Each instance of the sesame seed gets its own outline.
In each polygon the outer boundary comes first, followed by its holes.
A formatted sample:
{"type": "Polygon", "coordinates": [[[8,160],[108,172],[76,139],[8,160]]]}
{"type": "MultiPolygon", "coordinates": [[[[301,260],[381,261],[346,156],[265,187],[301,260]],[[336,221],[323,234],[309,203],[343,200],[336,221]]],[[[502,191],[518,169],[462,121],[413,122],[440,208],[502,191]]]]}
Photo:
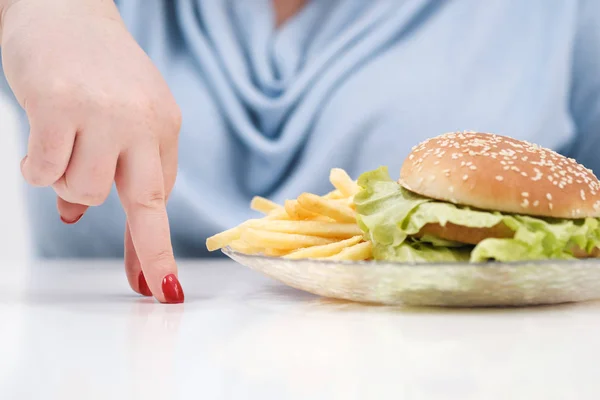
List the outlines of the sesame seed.
{"type": "Polygon", "coordinates": [[[469,176],[466,174],[465,175],[464,174],[462,178],[465,182],[467,180],[469,176]]]}
{"type": "Polygon", "coordinates": [[[580,192],[581,199],[585,201],[586,199],[585,191],[582,189],[580,192]]]}
{"type": "Polygon", "coordinates": [[[549,209],[552,210],[553,208],[553,204],[551,203],[549,203],[549,209]]]}
{"type": "Polygon", "coordinates": [[[472,165],[468,168],[471,170],[475,170],[478,168],[474,165],[472,165]]]}
{"type": "Polygon", "coordinates": [[[547,192],[546,197],[549,201],[552,201],[552,195],[549,193],[548,194],[547,192]]]}
{"type": "Polygon", "coordinates": [[[503,181],[504,180],[503,176],[498,175],[498,176],[495,177],[495,179],[499,181],[503,181]]]}
{"type": "Polygon", "coordinates": [[[525,197],[529,197],[529,193],[527,192],[523,192],[522,191],[521,196],[525,197]]]}
{"type": "Polygon", "coordinates": [[[438,160],[437,159],[434,163],[434,165],[439,165],[440,161],[438,160]]]}
{"type": "Polygon", "coordinates": [[[533,203],[533,205],[534,207],[538,207],[539,205],[539,200],[535,200],[533,203]]]}
{"type": "Polygon", "coordinates": [[[452,186],[449,187],[449,192],[452,193],[454,192],[454,187],[452,186]]]}
{"type": "Polygon", "coordinates": [[[529,206],[529,200],[526,199],[525,198],[521,204],[521,207],[526,208],[529,206]]]}

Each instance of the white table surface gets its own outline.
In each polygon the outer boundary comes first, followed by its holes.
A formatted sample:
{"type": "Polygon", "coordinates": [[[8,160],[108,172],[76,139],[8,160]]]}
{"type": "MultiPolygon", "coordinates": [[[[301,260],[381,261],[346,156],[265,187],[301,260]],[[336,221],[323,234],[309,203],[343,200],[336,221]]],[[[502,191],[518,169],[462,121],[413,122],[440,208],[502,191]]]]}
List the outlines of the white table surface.
{"type": "Polygon", "coordinates": [[[188,301],[182,305],[163,305],[136,296],[128,289],[120,262],[1,263],[0,296],[0,400],[40,399],[358,399],[600,399],[600,303],[517,309],[485,310],[450,310],[365,306],[323,299],[291,289],[230,262],[182,262],[180,274],[188,301]]]}

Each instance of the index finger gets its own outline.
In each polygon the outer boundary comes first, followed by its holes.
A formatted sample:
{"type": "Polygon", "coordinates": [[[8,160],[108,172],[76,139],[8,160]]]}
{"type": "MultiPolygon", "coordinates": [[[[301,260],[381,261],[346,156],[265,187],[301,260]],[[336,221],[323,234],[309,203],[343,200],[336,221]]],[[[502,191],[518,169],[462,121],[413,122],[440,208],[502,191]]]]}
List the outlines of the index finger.
{"type": "Polygon", "coordinates": [[[157,148],[138,148],[129,151],[121,156],[117,169],[116,180],[117,189],[126,214],[134,247],[140,262],[142,270],[151,291],[158,300],[165,303],[182,303],[184,299],[184,294],[177,276],[177,269],[171,244],[169,224],[166,209],[166,199],[160,155],[157,148]]]}

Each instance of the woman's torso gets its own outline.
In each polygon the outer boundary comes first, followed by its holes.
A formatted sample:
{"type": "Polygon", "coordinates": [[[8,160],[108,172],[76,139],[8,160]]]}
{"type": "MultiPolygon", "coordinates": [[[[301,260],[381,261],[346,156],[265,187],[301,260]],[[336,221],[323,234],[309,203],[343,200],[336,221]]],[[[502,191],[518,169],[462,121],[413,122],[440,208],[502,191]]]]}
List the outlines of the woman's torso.
{"type": "MultiPolygon", "coordinates": [[[[367,2],[360,0],[314,0],[278,30],[274,30],[269,0],[237,1],[161,0],[128,0],[121,3],[122,15],[134,36],[160,68],[183,110],[178,181],[169,203],[174,249],[179,256],[205,256],[204,238],[252,215],[247,206],[253,195],[262,195],[280,201],[306,191],[321,193],[329,190],[328,172],[331,167],[342,167],[354,176],[383,164],[396,172],[413,144],[431,136],[449,131],[466,129],[506,134],[557,149],[565,148],[576,134],[568,106],[571,84],[573,42],[577,27],[577,1],[503,0],[488,1],[386,0],[367,2]]],[[[43,256],[121,256],[124,218],[115,194],[102,206],[92,210],[75,226],[62,226],[55,212],[55,199],[51,190],[30,189],[29,197],[36,247],[43,256]]]]}

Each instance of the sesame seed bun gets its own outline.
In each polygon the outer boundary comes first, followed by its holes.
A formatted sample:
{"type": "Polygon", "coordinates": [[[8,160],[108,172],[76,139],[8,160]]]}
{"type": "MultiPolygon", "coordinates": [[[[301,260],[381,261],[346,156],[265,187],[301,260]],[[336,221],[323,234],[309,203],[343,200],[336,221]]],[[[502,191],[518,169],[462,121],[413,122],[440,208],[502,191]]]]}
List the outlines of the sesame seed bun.
{"type": "Polygon", "coordinates": [[[600,183],[592,171],[579,164],[574,160],[539,146],[500,135],[472,132],[445,134],[425,141],[414,147],[402,166],[399,183],[408,190],[435,199],[485,210],[544,217],[575,219],[589,217],[600,217],[600,183]]]}

